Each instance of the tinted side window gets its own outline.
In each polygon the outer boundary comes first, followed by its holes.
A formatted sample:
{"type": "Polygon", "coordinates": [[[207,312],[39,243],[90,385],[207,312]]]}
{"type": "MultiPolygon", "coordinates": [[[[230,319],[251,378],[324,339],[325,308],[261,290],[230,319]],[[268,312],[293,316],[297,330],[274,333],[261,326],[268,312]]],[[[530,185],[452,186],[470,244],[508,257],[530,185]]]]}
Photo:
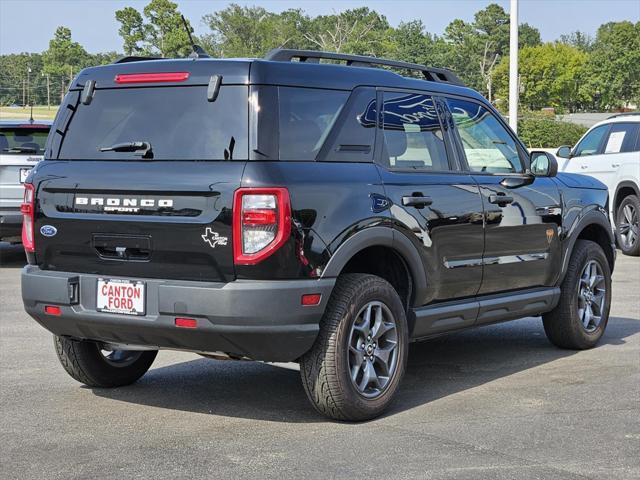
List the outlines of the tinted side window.
{"type": "Polygon", "coordinates": [[[638,135],[638,131],[640,127],[640,123],[613,123],[604,144],[604,153],[633,152],[635,148],[636,139],[638,135]]]}
{"type": "Polygon", "coordinates": [[[519,173],[524,171],[515,140],[489,110],[477,103],[456,99],[447,99],[448,104],[461,139],[468,165],[471,170],[476,172],[497,173],[519,173]]]}
{"type": "Polygon", "coordinates": [[[589,132],[587,134],[576,147],[573,156],[582,156],[591,155],[599,153],[603,138],[609,128],[609,125],[602,125],[595,128],[589,132]]]}
{"type": "Polygon", "coordinates": [[[363,162],[371,162],[373,157],[376,129],[376,90],[371,87],[359,87],[354,90],[342,111],[318,159],[325,161],[363,162]]]}
{"type": "Polygon", "coordinates": [[[306,88],[286,87],[279,87],[279,155],[281,160],[315,160],[323,144],[349,96],[349,92],[306,88]]]}
{"type": "Polygon", "coordinates": [[[425,170],[442,171],[450,169],[443,134],[433,99],[430,95],[408,93],[384,92],[383,115],[384,148],[381,159],[384,165],[390,168],[397,168],[404,169],[409,168],[425,170]]]}

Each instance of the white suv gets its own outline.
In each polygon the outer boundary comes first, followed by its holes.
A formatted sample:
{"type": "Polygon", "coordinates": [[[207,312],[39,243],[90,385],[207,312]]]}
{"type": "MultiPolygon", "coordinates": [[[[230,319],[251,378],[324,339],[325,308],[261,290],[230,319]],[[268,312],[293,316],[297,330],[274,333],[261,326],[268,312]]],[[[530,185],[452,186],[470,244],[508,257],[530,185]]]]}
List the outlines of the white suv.
{"type": "Polygon", "coordinates": [[[582,137],[574,148],[567,146],[560,147],[557,152],[559,171],[585,174],[594,177],[607,185],[609,192],[611,217],[618,244],[624,255],[640,256],[640,113],[634,112],[615,115],[595,125],[582,137]]]}

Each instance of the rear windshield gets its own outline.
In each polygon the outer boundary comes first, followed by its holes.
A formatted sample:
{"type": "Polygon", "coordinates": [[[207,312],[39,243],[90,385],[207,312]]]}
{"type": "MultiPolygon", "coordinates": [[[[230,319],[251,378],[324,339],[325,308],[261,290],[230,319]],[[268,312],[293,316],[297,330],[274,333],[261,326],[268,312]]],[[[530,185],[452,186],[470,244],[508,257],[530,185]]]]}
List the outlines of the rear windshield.
{"type": "Polygon", "coordinates": [[[46,141],[49,131],[49,127],[45,125],[35,126],[37,125],[24,125],[26,126],[6,127],[0,127],[0,154],[6,155],[7,154],[34,154],[43,155],[46,141]]]}
{"type": "Polygon", "coordinates": [[[222,86],[216,100],[212,102],[207,101],[207,86],[186,86],[181,87],[125,88],[96,90],[90,105],[78,104],[77,109],[62,136],[57,159],[76,160],[138,160],[146,150],[122,151],[122,144],[140,142],[150,146],[150,152],[146,152],[145,158],[156,160],[246,160],[248,156],[248,86],[222,86]]]}

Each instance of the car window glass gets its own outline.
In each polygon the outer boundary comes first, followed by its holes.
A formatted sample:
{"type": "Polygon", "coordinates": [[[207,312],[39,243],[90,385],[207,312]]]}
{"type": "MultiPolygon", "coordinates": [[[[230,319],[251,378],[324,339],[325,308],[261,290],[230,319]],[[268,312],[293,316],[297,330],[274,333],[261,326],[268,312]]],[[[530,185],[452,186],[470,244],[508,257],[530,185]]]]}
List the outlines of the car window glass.
{"type": "Polygon", "coordinates": [[[120,88],[96,90],[92,102],[88,105],[78,104],[76,112],[60,118],[55,128],[65,130],[58,158],[69,160],[140,160],[140,151],[129,151],[99,150],[123,143],[136,142],[147,142],[151,147],[154,160],[248,160],[248,86],[222,86],[215,102],[206,102],[206,87],[185,87],[120,88]]]}
{"type": "Polygon", "coordinates": [[[376,89],[369,87],[361,87],[355,89],[337,120],[334,128],[335,132],[331,132],[326,146],[324,147],[321,160],[326,161],[352,161],[357,162],[372,161],[374,148],[376,128],[376,89]]]}
{"type": "Polygon", "coordinates": [[[36,154],[43,155],[46,141],[49,130],[48,126],[26,124],[21,126],[0,128],[0,154],[4,155],[9,154],[23,155],[36,154]]]}
{"type": "Polygon", "coordinates": [[[281,160],[315,160],[321,148],[349,95],[348,92],[340,91],[290,87],[279,87],[279,151],[281,160]]]}
{"type": "Polygon", "coordinates": [[[640,123],[613,123],[604,144],[604,153],[609,153],[630,152],[635,150],[635,141],[640,125],[640,123]]]}
{"type": "Polygon", "coordinates": [[[588,132],[587,134],[576,147],[573,156],[582,156],[591,155],[599,153],[599,148],[602,142],[602,140],[610,125],[601,125],[588,132]]]}
{"type": "Polygon", "coordinates": [[[433,99],[430,95],[385,92],[383,106],[383,126],[385,145],[382,157],[382,163],[391,168],[403,168],[439,171],[450,170],[443,134],[433,99]]]}
{"type": "Polygon", "coordinates": [[[489,110],[477,103],[456,99],[447,99],[448,104],[461,139],[469,167],[472,171],[488,173],[519,173],[524,171],[515,140],[489,110]]]}

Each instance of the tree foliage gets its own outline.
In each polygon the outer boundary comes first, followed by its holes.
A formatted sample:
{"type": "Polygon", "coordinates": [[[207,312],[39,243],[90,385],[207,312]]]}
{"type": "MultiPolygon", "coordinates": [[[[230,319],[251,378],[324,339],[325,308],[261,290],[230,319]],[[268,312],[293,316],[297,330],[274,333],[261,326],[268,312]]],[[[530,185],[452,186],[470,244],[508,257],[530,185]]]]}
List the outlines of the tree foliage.
{"type": "Polygon", "coordinates": [[[553,148],[563,145],[575,145],[582,135],[586,132],[587,128],[578,124],[555,120],[554,115],[537,114],[529,113],[518,120],[518,135],[528,148],[553,148]]]}
{"type": "MultiPolygon", "coordinates": [[[[144,7],[142,14],[133,7],[126,7],[115,12],[116,19],[120,24],[119,33],[123,40],[123,48],[126,55],[154,55],[165,57],[187,56],[190,52],[191,47],[188,35],[183,23],[177,4],[167,0],[153,0],[144,7]]],[[[187,21],[188,28],[191,32],[191,24],[187,21]]]]}

